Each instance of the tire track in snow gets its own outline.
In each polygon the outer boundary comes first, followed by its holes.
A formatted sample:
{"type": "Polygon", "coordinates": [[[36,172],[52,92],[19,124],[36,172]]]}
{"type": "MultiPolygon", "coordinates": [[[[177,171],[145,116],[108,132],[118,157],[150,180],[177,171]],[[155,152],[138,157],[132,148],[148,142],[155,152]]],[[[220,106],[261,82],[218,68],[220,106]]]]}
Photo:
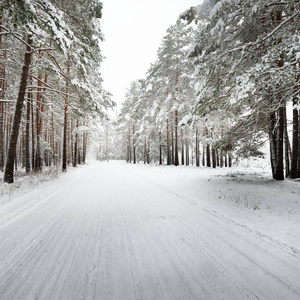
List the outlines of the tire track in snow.
{"type": "MultiPolygon", "coordinates": [[[[300,299],[300,291],[292,287],[295,285],[299,288],[299,284],[297,286],[295,278],[288,283],[285,282],[288,278],[288,274],[282,279],[273,272],[275,270],[271,271],[264,267],[261,258],[259,263],[246,254],[248,251],[241,251],[230,243],[215,231],[204,225],[204,221],[197,224],[199,225],[205,230],[200,233],[207,232],[210,234],[205,237],[208,242],[213,236],[222,241],[222,248],[224,244],[230,247],[231,251],[237,253],[252,264],[258,269],[260,270],[260,275],[264,275],[270,278],[274,281],[274,286],[278,285],[285,286],[286,288],[294,299],[300,299]]],[[[177,198],[195,206],[200,210],[214,218],[224,221],[224,222],[253,235],[256,238],[262,239],[265,242],[272,246],[274,246],[281,251],[298,259],[299,258],[294,252],[292,253],[285,247],[277,243],[270,242],[270,239],[265,239],[263,235],[258,235],[254,232],[237,224],[232,221],[228,221],[226,218],[201,207],[194,201],[183,195],[181,195],[164,187],[157,183],[144,177],[142,178],[168,193],[173,195],[177,198]]],[[[216,259],[217,255],[213,256],[202,246],[197,241],[194,236],[191,235],[189,230],[185,230],[185,236],[189,237],[190,241],[195,243],[195,245],[209,257],[216,262],[222,272],[227,276],[229,280],[240,289],[247,291],[247,299],[250,297],[255,299],[259,298],[254,291],[257,286],[253,286],[251,290],[240,281],[234,274],[227,269],[216,259]],[[237,282],[241,282],[239,288],[237,282]]],[[[276,297],[281,293],[280,292],[273,292],[274,296],[276,297]]],[[[215,245],[210,245],[209,249],[213,249],[215,245]]],[[[200,241],[203,236],[198,236],[200,241]]],[[[212,220],[217,224],[216,220],[212,220]]],[[[184,225],[181,230],[184,230],[184,225]]],[[[270,299],[275,299],[271,297],[270,299]]],[[[276,264],[275,259],[274,262],[276,264]]]]}

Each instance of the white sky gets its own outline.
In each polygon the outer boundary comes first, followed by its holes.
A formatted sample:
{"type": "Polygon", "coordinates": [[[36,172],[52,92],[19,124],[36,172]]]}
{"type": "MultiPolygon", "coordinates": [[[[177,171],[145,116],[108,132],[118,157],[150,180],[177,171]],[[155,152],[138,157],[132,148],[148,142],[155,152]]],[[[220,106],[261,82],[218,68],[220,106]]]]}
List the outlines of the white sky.
{"type": "Polygon", "coordinates": [[[103,4],[102,31],[105,37],[105,41],[102,45],[102,53],[106,58],[102,64],[101,71],[104,81],[103,85],[105,89],[113,94],[113,99],[118,105],[123,102],[126,91],[132,81],[143,78],[149,68],[151,63],[155,61],[158,48],[163,37],[165,36],[167,28],[175,23],[180,13],[192,6],[200,5],[203,0],[102,0],[103,4]]]}

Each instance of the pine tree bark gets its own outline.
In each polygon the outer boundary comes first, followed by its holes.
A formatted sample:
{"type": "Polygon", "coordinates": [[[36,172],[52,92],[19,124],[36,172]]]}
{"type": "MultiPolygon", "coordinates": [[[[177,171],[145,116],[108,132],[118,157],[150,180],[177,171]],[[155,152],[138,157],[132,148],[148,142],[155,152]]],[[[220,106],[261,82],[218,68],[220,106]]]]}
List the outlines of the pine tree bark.
{"type": "Polygon", "coordinates": [[[78,153],[78,133],[77,128],[78,130],[79,122],[77,118],[76,125],[76,131],[75,135],[74,148],[73,165],[73,167],[77,167],[78,156],[77,151],[78,153]]]}
{"type": "Polygon", "coordinates": [[[297,171],[297,175],[299,179],[300,177],[300,112],[299,110],[298,125],[298,156],[297,171]]]}
{"type": "Polygon", "coordinates": [[[13,119],[12,131],[11,132],[9,145],[7,157],[5,167],[4,178],[4,182],[9,183],[14,183],[14,166],[16,153],[16,149],[18,138],[19,131],[22,112],[25,95],[26,91],[27,83],[29,68],[31,63],[32,55],[32,51],[31,46],[33,42],[30,34],[27,40],[27,47],[24,59],[24,64],[22,69],[20,85],[15,111],[13,119]]]}
{"type": "Polygon", "coordinates": [[[206,149],[206,165],[207,167],[211,167],[211,163],[210,150],[210,146],[211,145],[207,144],[206,149]]]}
{"type": "Polygon", "coordinates": [[[133,123],[133,163],[136,164],[136,147],[135,143],[136,145],[135,136],[135,126],[133,123]]]}
{"type": "Polygon", "coordinates": [[[199,132],[197,127],[196,130],[196,143],[195,147],[196,151],[195,149],[196,161],[196,166],[199,167],[200,165],[200,155],[199,140],[199,132]]]}
{"type": "Polygon", "coordinates": [[[212,147],[212,162],[213,168],[216,168],[216,152],[214,147],[212,147]]]}
{"type": "MultiPolygon", "coordinates": [[[[64,119],[63,138],[63,146],[62,165],[62,172],[66,172],[67,170],[67,137],[68,119],[68,101],[69,85],[69,81],[67,78],[66,85],[66,93],[64,107],[64,119]]],[[[68,58],[67,74],[69,77],[70,71],[70,58],[68,58]]]]}
{"type": "MultiPolygon", "coordinates": [[[[87,131],[83,133],[83,141],[82,158],[82,163],[85,164],[86,162],[87,147],[88,141],[88,133],[87,131]]],[[[88,123],[88,120],[84,119],[84,125],[87,129],[89,125],[88,123]]],[[[108,152],[107,153],[107,159],[109,159],[108,154],[108,152]]],[[[108,140],[107,141],[107,145],[108,145],[108,140]]],[[[107,152],[108,150],[108,146],[107,147],[107,152]]],[[[108,135],[107,138],[108,139],[108,135]]]]}
{"type": "Polygon", "coordinates": [[[172,122],[171,131],[171,165],[174,165],[174,127],[172,122]]]}
{"type": "MultiPolygon", "coordinates": [[[[148,163],[147,162],[147,141],[145,137],[144,142],[144,164],[148,163]]],[[[161,160],[161,157],[160,158],[161,160]]]]}
{"type": "Polygon", "coordinates": [[[186,145],[185,146],[186,150],[185,154],[186,152],[186,166],[188,166],[190,164],[189,159],[189,145],[188,136],[186,133],[186,145]]]}
{"type": "Polygon", "coordinates": [[[162,133],[160,129],[159,134],[159,164],[162,165],[162,133]]]}
{"type": "Polygon", "coordinates": [[[166,129],[167,145],[167,165],[170,165],[171,163],[170,147],[170,143],[169,130],[169,121],[167,118],[166,123],[167,123],[166,127],[167,125],[166,129]]]}
{"type": "Polygon", "coordinates": [[[177,166],[179,165],[178,150],[178,110],[175,110],[175,147],[174,151],[175,151],[174,155],[175,155],[174,161],[174,165],[177,166]]]}
{"type": "Polygon", "coordinates": [[[2,102],[0,102],[0,171],[3,171],[4,167],[4,103],[2,102]]]}
{"type": "Polygon", "coordinates": [[[183,131],[181,128],[181,165],[183,166],[185,162],[184,155],[184,140],[183,131]]]}
{"type": "Polygon", "coordinates": [[[290,146],[289,141],[287,121],[286,111],[286,107],[285,105],[283,109],[285,111],[283,112],[284,118],[284,148],[285,166],[285,176],[286,178],[289,177],[290,171],[290,161],[289,148],[290,146]]]}
{"type": "MultiPolygon", "coordinates": [[[[293,98],[293,127],[292,142],[292,146],[291,165],[290,178],[295,179],[299,177],[298,170],[298,164],[300,165],[299,159],[300,161],[299,150],[299,146],[300,142],[299,137],[299,108],[298,110],[299,102],[299,96],[300,98],[299,91],[293,98]]],[[[298,75],[296,83],[300,82],[300,75],[298,75]]],[[[300,88],[296,87],[297,91],[300,90],[298,89],[300,88]]]]}
{"type": "Polygon", "coordinates": [[[26,133],[25,150],[25,154],[26,156],[25,161],[26,159],[25,165],[26,173],[29,173],[31,168],[30,161],[30,124],[31,106],[31,101],[32,95],[29,91],[28,94],[28,100],[26,106],[26,133]]]}
{"type": "MultiPolygon", "coordinates": [[[[3,171],[4,167],[4,158],[5,154],[4,141],[4,112],[5,106],[4,102],[1,102],[1,99],[4,99],[5,93],[5,83],[6,79],[5,68],[5,63],[1,63],[0,66],[0,171],[3,171]]],[[[1,58],[5,60],[6,58],[6,50],[2,50],[0,53],[1,53],[1,58]]],[[[2,33],[2,28],[0,26],[0,50],[2,47],[2,38],[1,31],[2,33]]],[[[2,16],[0,16],[0,25],[2,25],[2,16]]]]}
{"type": "Polygon", "coordinates": [[[42,167],[42,161],[40,148],[41,128],[41,118],[40,114],[41,106],[41,75],[39,75],[38,78],[38,85],[36,101],[37,102],[36,109],[36,129],[37,133],[36,140],[36,151],[35,166],[35,170],[36,172],[41,171],[42,167]]]}
{"type": "Polygon", "coordinates": [[[147,164],[150,164],[151,160],[150,162],[150,143],[148,140],[147,154],[147,164]]]}

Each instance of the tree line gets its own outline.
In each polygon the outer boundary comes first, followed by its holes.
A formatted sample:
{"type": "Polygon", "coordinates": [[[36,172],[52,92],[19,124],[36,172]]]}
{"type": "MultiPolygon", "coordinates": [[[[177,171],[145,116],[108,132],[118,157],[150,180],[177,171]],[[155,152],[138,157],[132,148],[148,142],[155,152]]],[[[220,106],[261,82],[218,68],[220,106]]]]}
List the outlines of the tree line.
{"type": "Polygon", "coordinates": [[[0,12],[0,168],[4,173],[4,182],[10,183],[14,182],[14,170],[18,168],[25,168],[27,173],[41,171],[44,166],[59,165],[65,172],[69,163],[75,165],[85,162],[88,140],[88,135],[91,124],[100,118],[104,118],[106,109],[114,106],[109,93],[103,89],[99,66],[102,61],[100,43],[103,39],[100,27],[100,20],[102,13],[102,3],[97,0],[82,1],[44,0],[4,0],[0,12]]]}
{"type": "Polygon", "coordinates": [[[157,59],[150,67],[145,78],[137,80],[130,85],[117,120],[118,143],[122,145],[120,155],[131,163],[140,160],[177,165],[194,163],[213,167],[231,165],[233,157],[262,156],[261,147],[268,139],[270,147],[270,156],[273,179],[282,180],[286,177],[300,178],[300,134],[299,123],[300,71],[300,6],[299,1],[248,0],[228,1],[207,0],[197,7],[192,7],[183,13],[178,21],[168,29],[157,53],[157,59]],[[291,110],[292,117],[290,122],[287,116],[291,110]]]}

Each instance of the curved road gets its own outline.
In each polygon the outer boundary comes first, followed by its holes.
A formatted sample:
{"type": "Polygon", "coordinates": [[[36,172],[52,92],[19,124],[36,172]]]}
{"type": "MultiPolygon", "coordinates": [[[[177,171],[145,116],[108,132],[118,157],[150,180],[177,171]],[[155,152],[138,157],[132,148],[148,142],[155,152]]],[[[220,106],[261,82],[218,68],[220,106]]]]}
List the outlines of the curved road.
{"type": "Polygon", "coordinates": [[[0,300],[31,299],[51,300],[102,299],[171,299],[185,300],[190,299],[238,299],[300,299],[300,259],[274,245],[218,217],[194,207],[155,182],[147,180],[138,167],[129,173],[127,166],[103,163],[85,167],[65,175],[54,182],[44,184],[42,191],[38,188],[0,207],[0,300]]]}

